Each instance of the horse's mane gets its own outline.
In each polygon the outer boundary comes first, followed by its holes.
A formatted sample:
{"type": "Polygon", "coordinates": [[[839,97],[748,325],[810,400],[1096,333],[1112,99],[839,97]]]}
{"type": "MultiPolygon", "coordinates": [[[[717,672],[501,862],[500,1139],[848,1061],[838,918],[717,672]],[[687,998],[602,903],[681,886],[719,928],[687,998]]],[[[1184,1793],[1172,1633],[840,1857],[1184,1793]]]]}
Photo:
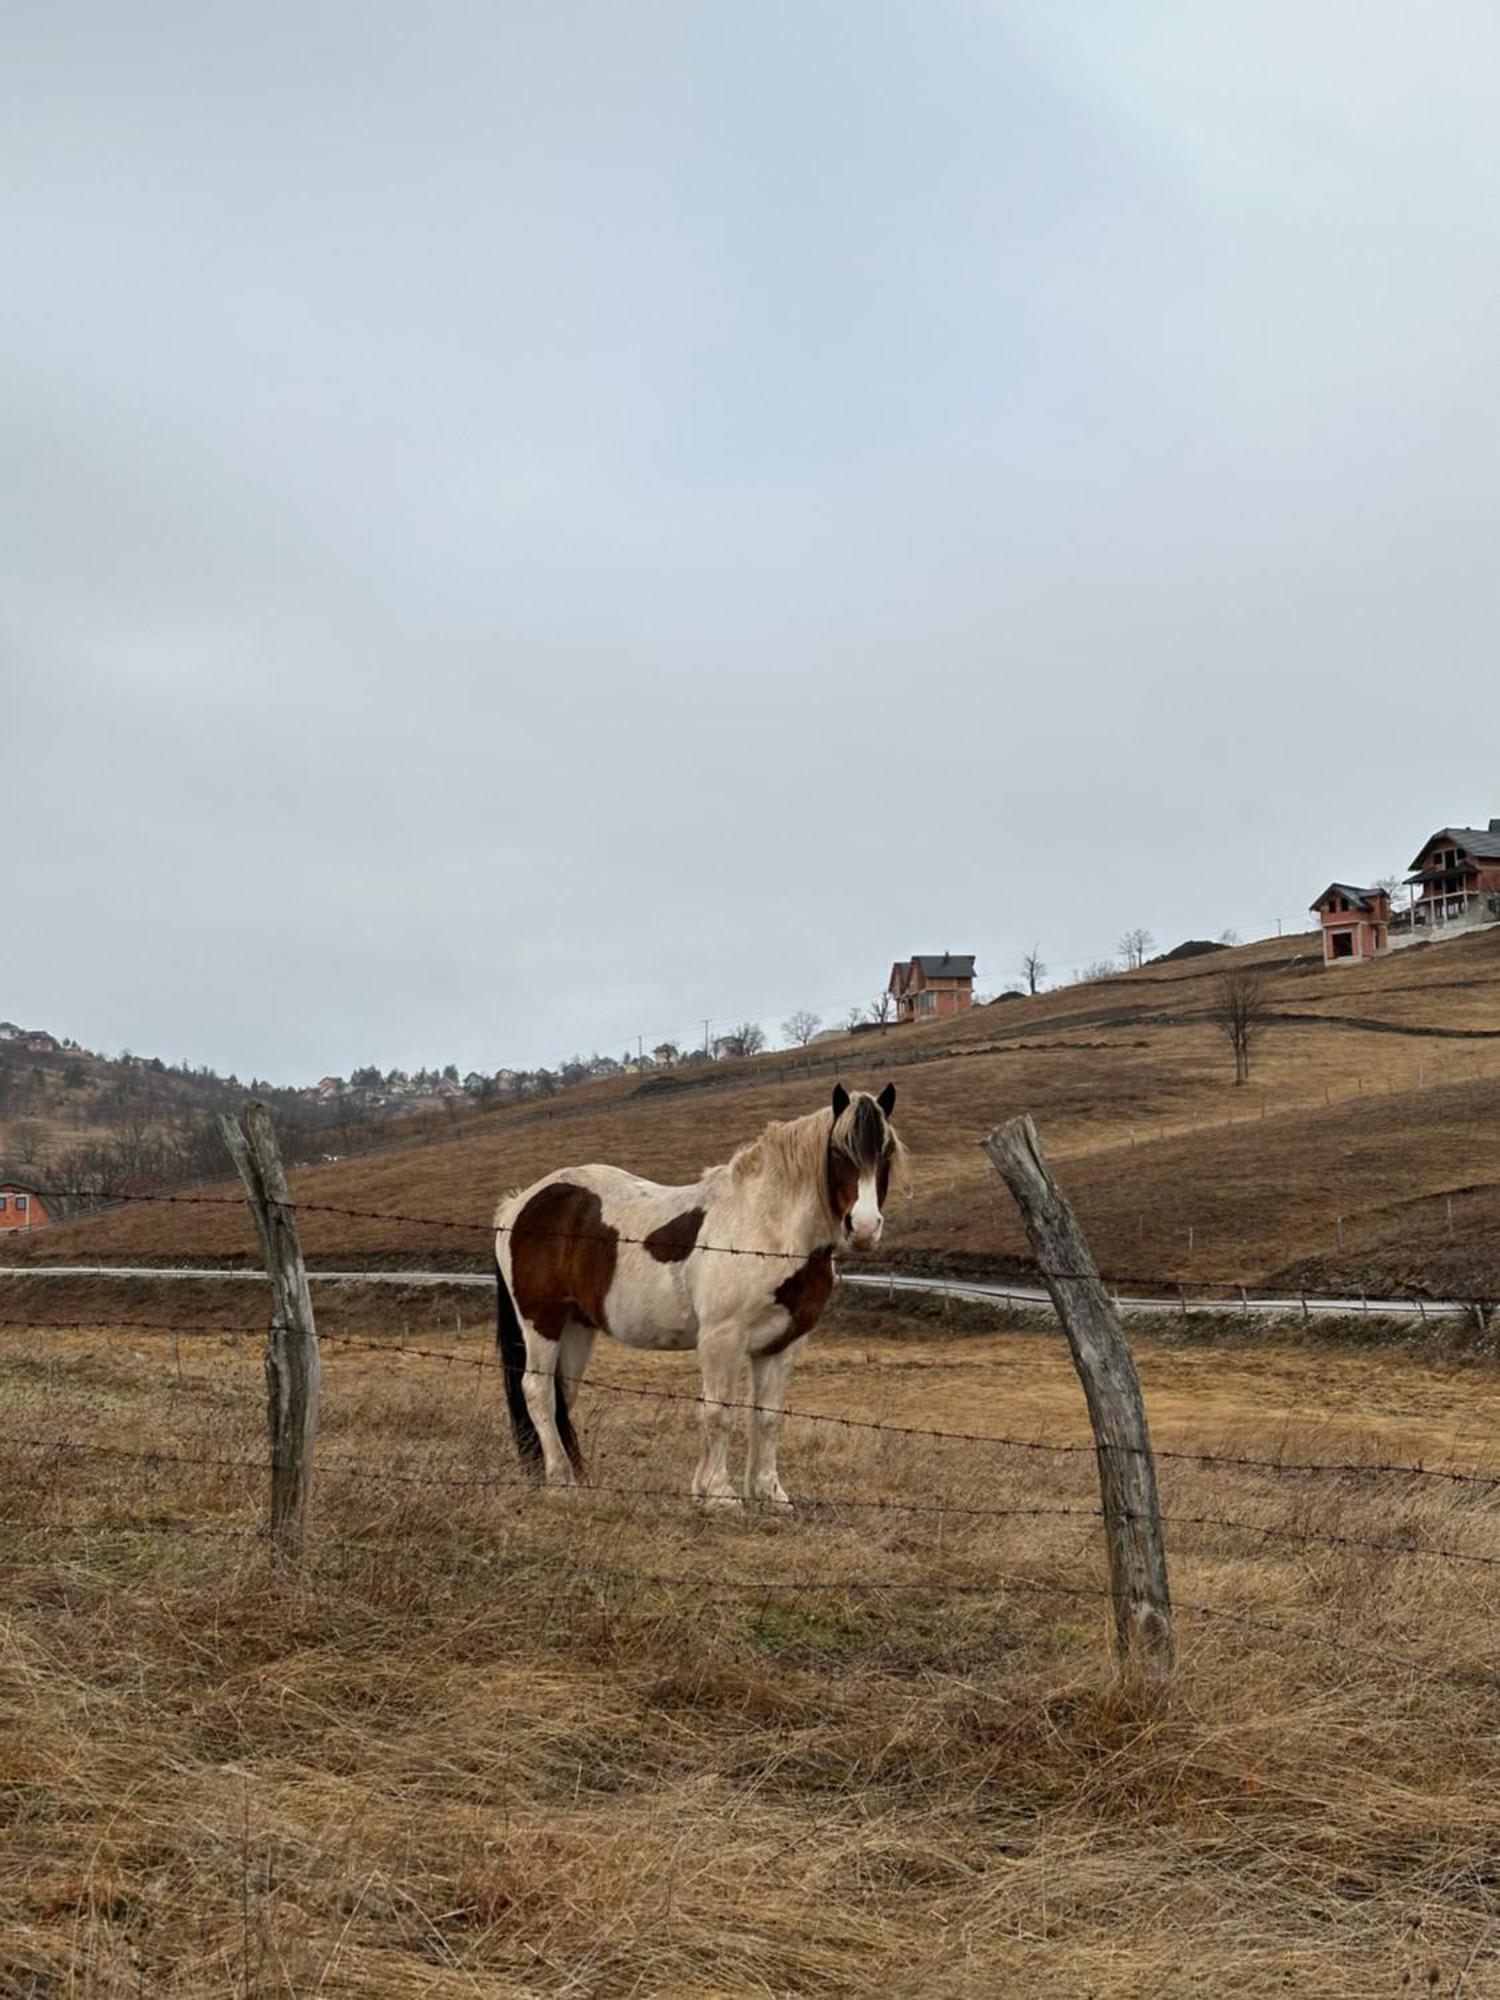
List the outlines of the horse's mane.
{"type": "MultiPolygon", "coordinates": [[[[862,1104],[874,1104],[868,1093],[856,1093],[837,1119],[829,1107],[794,1120],[770,1122],[756,1138],[740,1147],[728,1160],[726,1171],[736,1180],[762,1176],[792,1196],[811,1185],[830,1220],[837,1224],[830,1207],[826,1161],[830,1146],[857,1159],[858,1153],[850,1141],[862,1104]]],[[[906,1182],[906,1149],[893,1129],[882,1117],[885,1133],[893,1145],[892,1172],[906,1182]]]]}

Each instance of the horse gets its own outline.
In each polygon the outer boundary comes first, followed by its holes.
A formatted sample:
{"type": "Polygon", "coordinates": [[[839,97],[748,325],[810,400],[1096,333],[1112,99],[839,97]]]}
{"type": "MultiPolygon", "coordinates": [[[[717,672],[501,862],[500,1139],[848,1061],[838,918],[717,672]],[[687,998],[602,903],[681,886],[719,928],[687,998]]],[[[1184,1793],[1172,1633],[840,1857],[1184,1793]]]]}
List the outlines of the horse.
{"type": "Polygon", "coordinates": [[[498,1348],[514,1442],[524,1471],[553,1488],[576,1485],[585,1467],[570,1414],[600,1331],[638,1350],[697,1350],[701,1370],[703,1443],[690,1491],[710,1506],[738,1507],[744,1499],[791,1505],[776,1468],[781,1414],[794,1363],[834,1289],[836,1249],[872,1250],[879,1241],[893,1168],[904,1169],[905,1149],[890,1122],[896,1088],[850,1094],[838,1083],[829,1106],[791,1121],[775,1122],[689,1186],[661,1186],[613,1166],[596,1164],[561,1170],[501,1200],[494,1217],[498,1348]],[[747,1456],[741,1494],[735,1492],[728,1467],[730,1408],[748,1366],[751,1385],[747,1456]]]}

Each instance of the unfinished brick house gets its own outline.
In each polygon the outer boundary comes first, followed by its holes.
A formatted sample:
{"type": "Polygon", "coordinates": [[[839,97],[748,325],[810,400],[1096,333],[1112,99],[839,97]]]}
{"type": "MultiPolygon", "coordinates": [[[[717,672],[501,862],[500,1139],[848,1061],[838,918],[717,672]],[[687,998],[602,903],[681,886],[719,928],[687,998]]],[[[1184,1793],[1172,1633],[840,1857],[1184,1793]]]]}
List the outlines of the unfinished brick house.
{"type": "Polygon", "coordinates": [[[957,1015],[972,1009],[975,971],[974,955],[918,955],[893,965],[887,990],[894,997],[897,1021],[923,1020],[957,1015]]]}
{"type": "Polygon", "coordinates": [[[1334,882],[1310,906],[1321,917],[1324,964],[1358,961],[1383,954],[1389,947],[1390,912],[1389,899],[1385,891],[1334,882]]]}
{"type": "Polygon", "coordinates": [[[1411,929],[1431,935],[1442,928],[1500,920],[1500,819],[1492,818],[1487,829],[1447,827],[1431,836],[1413,862],[1407,880],[1415,892],[1410,913],[1411,929]]]}

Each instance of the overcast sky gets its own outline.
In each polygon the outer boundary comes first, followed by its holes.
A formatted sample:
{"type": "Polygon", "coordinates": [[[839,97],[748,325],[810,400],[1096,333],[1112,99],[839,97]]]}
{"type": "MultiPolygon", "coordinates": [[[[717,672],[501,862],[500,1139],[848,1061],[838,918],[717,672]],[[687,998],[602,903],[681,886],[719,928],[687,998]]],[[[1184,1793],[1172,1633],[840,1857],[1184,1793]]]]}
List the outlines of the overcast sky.
{"type": "Polygon", "coordinates": [[[1500,18],[1490,0],[634,0],[10,2],[0,89],[5,278],[0,300],[0,702],[7,857],[0,900],[0,1018],[292,1082],[366,1063],[532,1064],[808,1005],[831,1018],[881,986],[894,955],[970,949],[997,991],[1033,942],[1059,971],[1145,924],[1160,942],[1294,922],[1323,884],[1403,868],[1432,828],[1500,815],[1496,722],[1500,465],[1500,18]]]}

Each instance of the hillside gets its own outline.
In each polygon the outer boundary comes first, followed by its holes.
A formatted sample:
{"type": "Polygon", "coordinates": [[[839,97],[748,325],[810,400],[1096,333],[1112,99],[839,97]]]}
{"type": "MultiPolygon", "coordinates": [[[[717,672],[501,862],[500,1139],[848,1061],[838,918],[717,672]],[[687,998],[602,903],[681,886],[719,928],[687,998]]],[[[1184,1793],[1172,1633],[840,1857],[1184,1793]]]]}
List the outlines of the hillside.
{"type": "MultiPolygon", "coordinates": [[[[892,1265],[1001,1265],[1024,1254],[1020,1230],[976,1141],[995,1122],[1028,1110],[1077,1203],[1106,1273],[1125,1279],[1235,1284],[1276,1282],[1482,1290],[1500,1280],[1500,930],[1326,971],[1314,937],[1281,938],[977,1010],[961,1020],[868,1033],[797,1056],[774,1055],[646,1082],[626,1077],[582,1086],[559,1099],[489,1110],[458,1134],[296,1173],[308,1256],[326,1263],[485,1263],[485,1224],[498,1191],[568,1162],[607,1158],[664,1181],[687,1179],[763,1125],[819,1104],[836,1074],[855,1084],[894,1076],[901,1092],[897,1120],[913,1152],[913,1198],[891,1217],[886,1252],[892,1265]],[[1234,1087],[1228,1048],[1209,1016],[1220,974],[1234,967],[1261,972],[1273,1014],[1246,1088],[1234,1087]],[[317,1214],[317,1203],[428,1220],[402,1222],[317,1214]]],[[[223,1208],[195,1203],[110,1210],[4,1253],[43,1262],[71,1259],[254,1261],[248,1226],[228,1184],[223,1208]]]]}
{"type": "Polygon", "coordinates": [[[394,1136],[400,1141],[460,1129],[475,1111],[472,1101],[441,1078],[436,1089],[410,1089],[403,1093],[345,1087],[335,1095],[221,1076],[212,1070],[124,1051],[114,1057],[95,1053],[53,1035],[0,1021],[0,1170],[20,1172],[47,1186],[81,1189],[106,1196],[170,1185],[222,1172],[225,1158],[217,1126],[218,1113],[241,1105],[248,1091],[270,1103],[280,1126],[287,1158],[309,1160],[366,1151],[394,1136]]]}

